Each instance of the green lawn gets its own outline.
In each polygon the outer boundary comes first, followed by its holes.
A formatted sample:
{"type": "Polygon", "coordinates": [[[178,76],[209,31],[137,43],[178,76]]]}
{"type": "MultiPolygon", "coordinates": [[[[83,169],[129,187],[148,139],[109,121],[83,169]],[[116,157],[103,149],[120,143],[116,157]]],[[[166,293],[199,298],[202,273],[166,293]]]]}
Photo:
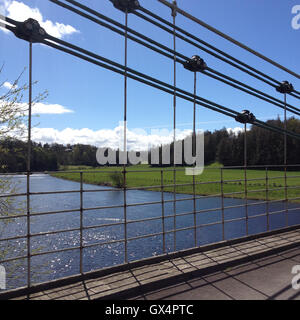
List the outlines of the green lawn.
{"type": "MultiPolygon", "coordinates": [[[[263,199],[276,200],[285,199],[285,180],[283,171],[274,171],[268,170],[268,196],[266,190],[266,174],[265,170],[247,170],[247,179],[256,179],[247,183],[247,199],[263,199]]],[[[160,186],[161,182],[161,172],[163,169],[163,182],[165,191],[173,191],[175,187],[167,185],[172,185],[174,173],[170,168],[152,168],[147,165],[135,165],[127,168],[126,182],[127,188],[136,187],[143,187],[160,186]]],[[[102,185],[115,186],[111,176],[113,171],[121,173],[124,167],[108,167],[94,168],[83,166],[68,166],[66,171],[51,173],[51,175],[60,178],[76,181],[80,181],[80,171],[82,172],[83,182],[91,184],[102,185]]],[[[221,170],[219,164],[215,164],[205,167],[204,171],[201,175],[195,176],[195,193],[201,195],[216,195],[221,194],[222,185],[221,184],[221,170]]],[[[224,196],[228,197],[245,198],[245,182],[244,184],[245,172],[241,169],[227,169],[223,168],[223,188],[224,196]],[[233,181],[235,180],[243,180],[241,181],[233,181]],[[228,193],[236,193],[231,195],[228,193]]],[[[176,192],[181,193],[193,194],[193,176],[185,175],[185,170],[180,168],[176,173],[176,184],[191,184],[187,186],[176,186],[176,192]]],[[[292,188],[287,190],[287,195],[288,199],[300,197],[300,172],[290,172],[287,172],[287,186],[292,188]]],[[[150,190],[160,191],[160,188],[150,188],[150,190]]],[[[292,201],[300,202],[300,199],[292,201]]]]}

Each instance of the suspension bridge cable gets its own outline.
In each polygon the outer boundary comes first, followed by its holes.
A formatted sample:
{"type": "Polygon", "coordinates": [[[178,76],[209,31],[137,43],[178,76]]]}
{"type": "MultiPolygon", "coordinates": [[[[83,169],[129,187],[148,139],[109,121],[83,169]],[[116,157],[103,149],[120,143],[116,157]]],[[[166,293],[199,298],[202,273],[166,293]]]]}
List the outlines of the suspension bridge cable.
{"type": "MultiPolygon", "coordinates": [[[[65,0],[89,12],[118,26],[130,32],[134,32],[134,34],[155,45],[173,54],[173,56],[134,37],[127,35],[129,39],[137,42],[173,60],[174,58],[179,63],[184,64],[189,58],[176,51],[169,48],[133,30],[128,28],[112,19],[108,18],[96,11],[85,6],[80,4],[73,0],[65,0]],[[175,57],[176,55],[184,59],[184,61],[175,57]]],[[[231,83],[214,76],[210,73],[203,72],[208,76],[222,82],[256,97],[274,105],[279,107],[284,108],[283,102],[282,101],[248,85],[221,73],[211,68],[207,68],[207,70],[222,77],[251,90],[260,94],[260,95],[257,95],[252,92],[236,86],[231,83]],[[260,96],[262,95],[270,99],[264,99],[260,96]],[[273,99],[275,102],[268,100],[273,99]]],[[[95,18],[72,7],[58,0],[49,0],[84,17],[117,33],[124,36],[125,33],[95,18]]],[[[291,105],[287,105],[291,108],[287,110],[300,116],[300,109],[297,108],[291,105]],[[292,109],[296,110],[298,112],[294,112],[292,109]]]]}
{"type": "Polygon", "coordinates": [[[27,240],[27,287],[31,287],[31,272],[30,274],[31,266],[31,236],[30,238],[31,230],[31,207],[30,203],[31,199],[30,194],[30,184],[31,168],[32,146],[32,106],[32,66],[33,57],[32,54],[32,43],[30,40],[29,45],[29,85],[28,90],[29,88],[28,105],[28,126],[27,149],[27,162],[26,185],[26,208],[27,240]]]}
{"type": "MultiPolygon", "coordinates": [[[[67,1],[94,15],[98,17],[98,19],[92,16],[81,11],[58,0],[49,0],[52,2],[81,16],[86,18],[119,34],[125,37],[125,32],[122,31],[100,20],[99,19],[102,19],[122,29],[127,30],[127,34],[128,39],[132,40],[171,59],[174,60],[174,51],[166,46],[165,46],[146,36],[108,17],[84,5],[80,4],[75,1],[67,1]],[[171,53],[171,55],[137,38],[132,36],[128,33],[131,33],[150,43],[151,43],[171,53]]],[[[182,60],[176,58],[176,61],[183,64],[185,59],[187,58],[176,51],[176,55],[184,59],[182,60]]]]}
{"type": "MultiPolygon", "coordinates": [[[[97,59],[121,69],[125,70],[125,67],[122,65],[109,59],[105,58],[101,56],[84,49],[60,39],[58,39],[52,36],[47,36],[48,39],[52,41],[56,42],[62,45],[70,48],[97,59]]],[[[128,67],[126,67],[127,71],[137,75],[138,76],[154,82],[158,84],[168,88],[174,91],[177,91],[182,93],[193,98],[195,98],[193,94],[189,92],[179,88],[157,79],[140,72],[128,67]]],[[[196,99],[212,105],[222,109],[229,112],[233,113],[237,116],[238,112],[204,98],[200,97],[201,96],[196,96],[196,99]]],[[[49,43],[51,42],[46,42],[49,43]]]]}
{"type": "MultiPolygon", "coordinates": [[[[127,68],[127,76],[133,79],[168,93],[173,95],[175,93],[176,96],[189,101],[193,102],[195,97],[197,104],[209,109],[223,114],[230,117],[235,118],[239,113],[239,112],[215,103],[203,98],[194,95],[186,91],[173,86],[151,77],[145,75],[130,68],[127,68]],[[143,79],[144,76],[147,80],[143,79]],[[131,72],[135,74],[131,74],[131,72]]],[[[99,66],[123,75],[125,75],[124,66],[105,58],[99,56],[88,51],[51,36],[47,35],[50,41],[44,40],[40,40],[39,42],[51,47],[72,55],[89,62],[99,66]],[[87,56],[80,53],[73,51],[77,48],[81,50],[79,51],[88,53],[95,58],[104,61],[108,64],[95,60],[87,56]],[[63,43],[70,46],[73,50],[68,49],[53,42],[55,41],[63,43]],[[116,66],[120,69],[118,69],[112,66],[112,65],[116,66]]],[[[285,131],[277,127],[270,125],[258,120],[254,120],[253,124],[283,134],[285,131]]],[[[287,130],[286,133],[293,138],[300,139],[300,135],[293,132],[287,130]]],[[[5,28],[15,33],[15,28],[7,24],[6,24],[5,28]]],[[[10,23],[14,23],[17,24],[17,22],[11,19],[10,23]]]]}
{"type": "MultiPolygon", "coordinates": [[[[113,67],[96,60],[92,59],[81,54],[47,41],[42,41],[42,43],[59,50],[65,52],[99,66],[123,75],[124,75],[124,71],[113,67]]],[[[235,119],[236,115],[239,114],[238,112],[225,107],[217,108],[199,101],[199,100],[196,100],[196,104],[197,104],[211,110],[225,115],[235,119]]],[[[138,77],[132,74],[127,73],[127,77],[163,91],[172,95],[174,94],[174,89],[168,89],[162,86],[144,79],[138,77]]],[[[283,134],[285,131],[280,128],[271,125],[259,120],[254,120],[253,124],[259,127],[270,130],[277,133],[283,134]]],[[[183,99],[187,101],[194,102],[194,98],[191,98],[177,92],[182,91],[177,88],[176,92],[176,96],[183,99]]],[[[300,140],[300,135],[293,132],[287,130],[286,133],[289,136],[300,140]]],[[[198,96],[194,97],[197,99],[198,96]]]]}
{"type": "MultiPolygon", "coordinates": [[[[300,112],[300,109],[289,104],[284,104],[284,102],[283,101],[272,96],[266,93],[261,91],[246,84],[233,78],[215,70],[209,67],[208,66],[205,70],[213,73],[237,84],[240,85],[244,86],[244,87],[253,91],[265,97],[273,100],[283,105],[283,106],[287,105],[288,106],[296,111],[300,112]]],[[[275,103],[271,102],[269,103],[273,103],[273,104],[275,103]]],[[[277,105],[278,107],[278,104],[274,104],[277,105]]],[[[251,92],[250,94],[252,94],[251,92]]]]}
{"type": "MultiPolygon", "coordinates": [[[[292,71],[276,62],[256,51],[252,49],[240,42],[227,35],[213,27],[204,22],[188,13],[184,11],[176,6],[176,10],[181,14],[191,20],[197,23],[211,31],[215,33],[238,46],[244,49],[258,57],[283,70],[299,79],[300,79],[300,75],[292,71]]],[[[172,8],[174,6],[165,0],[157,0],[167,6],[172,8]]]]}
{"type": "MultiPolygon", "coordinates": [[[[126,172],[127,154],[127,100],[128,102],[127,95],[127,89],[128,79],[127,75],[128,49],[128,36],[127,29],[125,31],[124,42],[124,124],[123,122],[124,130],[124,142],[123,140],[124,146],[124,154],[126,157],[126,161],[124,161],[123,171],[123,175],[124,183],[123,188],[124,220],[124,240],[125,254],[125,258],[124,256],[125,263],[128,263],[128,255],[127,240],[128,236],[127,231],[127,196],[126,183],[127,183],[126,179],[127,179],[126,175],[127,171],[126,172]]],[[[128,12],[126,9],[125,16],[125,23],[126,29],[128,25],[128,12]]]]}
{"type": "MultiPolygon", "coordinates": [[[[176,97],[177,99],[176,92],[176,54],[174,53],[173,70],[173,84],[174,88],[173,103],[173,152],[173,181],[174,185],[173,190],[173,212],[174,218],[173,222],[174,234],[174,251],[176,251],[176,165],[175,161],[176,155],[175,157],[176,129],[176,101],[177,103],[176,97]]],[[[174,52],[176,51],[176,40],[175,27],[173,29],[173,48],[174,52]]],[[[172,11],[173,21],[173,25],[175,26],[176,18],[176,12],[172,11]]]]}
{"type": "MultiPolygon", "coordinates": [[[[124,71],[116,68],[109,65],[93,59],[71,50],[64,47],[58,45],[52,42],[44,40],[40,42],[44,44],[59,50],[77,57],[83,60],[90,62],[99,66],[123,75],[124,75],[124,71]]],[[[162,83],[159,85],[154,82],[154,83],[127,72],[127,77],[138,81],[173,95],[174,89],[172,85],[168,85],[168,89],[162,85],[164,84],[160,81],[157,82],[162,83]]],[[[211,103],[219,107],[214,107],[205,103],[201,102],[197,100],[196,103],[207,108],[212,110],[234,118],[238,113],[238,112],[222,106],[213,103],[211,103]]],[[[176,87],[176,96],[189,101],[193,101],[193,99],[183,94],[179,94],[178,92],[186,92],[176,87]]],[[[132,69],[127,68],[128,72],[132,69]]],[[[209,100],[203,99],[204,100],[208,101],[209,100]]],[[[192,94],[188,94],[192,96],[192,94]]],[[[200,97],[195,98],[198,99],[200,97]]]]}
{"type": "MultiPolygon", "coordinates": [[[[276,80],[254,68],[231,56],[202,40],[192,35],[179,27],[175,26],[175,30],[176,29],[185,34],[204,44],[210,48],[237,62],[246,67],[276,83],[279,84],[281,83],[277,80],[276,80]]],[[[74,5],[103,19],[124,29],[123,25],[88,7],[74,0],[64,0],[74,5]]],[[[167,21],[152,13],[146,9],[140,6],[139,9],[150,15],[154,15],[155,18],[158,19],[172,27],[174,26],[167,21]]],[[[55,0],[49,0],[52,2],[58,4],[62,6],[66,6],[66,4],[60,2],[55,0]]],[[[140,37],[144,36],[131,29],[127,30],[140,37]]],[[[153,41],[151,38],[143,38],[148,41],[153,41]]],[[[300,94],[298,91],[294,90],[295,93],[300,94]]],[[[138,12],[134,11],[132,12],[135,14],[138,12]]],[[[300,98],[300,97],[295,96],[296,98],[300,98]]],[[[211,54],[213,52],[208,52],[211,54]]]]}
{"type": "MultiPolygon", "coordinates": [[[[288,199],[287,190],[287,150],[287,135],[285,131],[284,136],[284,177],[285,189],[284,187],[285,199],[284,205],[285,207],[286,226],[288,226],[288,207],[287,203],[288,199]]],[[[286,109],[287,100],[286,93],[284,93],[284,101],[285,105],[284,112],[284,129],[286,132],[287,128],[287,107],[286,109]]]]}
{"type": "MultiPolygon", "coordinates": [[[[284,105],[279,103],[280,102],[282,102],[280,100],[268,95],[253,88],[252,89],[261,94],[263,94],[263,96],[260,95],[250,91],[237,85],[212,74],[210,74],[206,71],[202,71],[202,73],[221,82],[228,84],[228,85],[246,93],[258,98],[271,104],[279,107],[283,109],[286,107],[284,105]],[[269,97],[267,98],[263,97],[265,96],[269,97]],[[273,101],[269,99],[274,99],[274,101],[273,101]],[[279,102],[275,102],[278,100],[279,102]]],[[[291,105],[288,105],[292,108],[287,107],[285,108],[290,112],[294,114],[299,115],[300,115],[300,109],[297,108],[291,105]]],[[[248,86],[244,84],[245,87],[249,87],[248,86]]],[[[234,81],[237,82],[239,81],[234,81]]]]}
{"type": "MultiPolygon", "coordinates": [[[[239,60],[219,49],[202,40],[194,35],[181,28],[176,25],[175,29],[183,34],[188,37],[202,44],[218,53],[225,57],[258,74],[275,83],[274,85],[269,82],[266,82],[274,86],[281,83],[277,80],[269,76],[239,60]]],[[[172,23],[144,8],[140,6],[139,10],[153,18],[161,22],[170,27],[173,27],[172,23]]],[[[168,32],[171,30],[154,20],[144,15],[139,12],[134,12],[134,14],[147,21],[155,25],[168,32]]],[[[201,46],[202,51],[204,48],[206,52],[213,55],[218,58],[221,58],[221,56],[217,55],[211,51],[201,46]]],[[[178,37],[182,37],[182,40],[187,41],[188,39],[183,36],[178,34],[178,37]]],[[[191,41],[190,44],[196,45],[196,43],[191,41]]],[[[65,0],[68,1],[70,0],[65,0]]],[[[236,66],[238,65],[233,65],[236,66]]],[[[245,69],[240,69],[243,70],[245,69]]]]}
{"type": "Polygon", "coordinates": [[[248,231],[249,233],[248,226],[248,219],[249,221],[248,212],[248,197],[247,172],[247,123],[245,123],[244,126],[244,192],[245,210],[246,228],[246,234],[248,237],[248,231]]]}
{"type": "MultiPolygon", "coordinates": [[[[232,61],[226,59],[221,56],[185,37],[177,33],[176,36],[200,49],[221,60],[260,80],[266,83],[275,88],[281,81],[276,80],[254,68],[229,55],[222,51],[210,45],[204,41],[180,28],[176,27],[178,31],[195,40],[205,45],[224,56],[232,60],[232,61]],[[239,65],[245,66],[248,70],[247,70],[239,65]],[[264,76],[267,79],[265,79],[257,74],[264,76]],[[231,62],[234,61],[241,65],[231,62]],[[270,80],[276,83],[275,84],[269,81],[270,80]],[[251,70],[255,72],[255,73],[248,71],[251,70]]],[[[172,30],[157,22],[134,10],[133,14],[159,27],[167,32],[171,33],[172,30]]],[[[145,13],[171,27],[173,27],[172,23],[171,23],[148,10],[144,8],[140,7],[139,9],[145,13]]],[[[300,100],[300,96],[293,93],[289,94],[300,100]]],[[[297,93],[297,91],[293,91],[297,93]]]]}
{"type": "MultiPolygon", "coordinates": [[[[193,179],[193,208],[194,228],[194,243],[196,248],[197,246],[197,217],[196,210],[197,206],[196,201],[196,187],[195,182],[196,182],[195,178],[195,174],[192,175],[193,179]]],[[[197,146],[196,139],[196,99],[194,98],[193,106],[193,136],[192,143],[193,141],[192,148],[192,154],[195,158],[196,156],[196,150],[197,146]]],[[[197,72],[194,72],[194,96],[195,97],[197,93],[197,72]]]]}
{"type": "MultiPolygon", "coordinates": [[[[284,135],[285,133],[290,136],[291,136],[290,133],[292,133],[288,130],[284,130],[279,127],[277,127],[268,123],[266,123],[260,120],[256,119],[252,124],[256,125],[260,127],[268,128],[270,130],[274,132],[280,133],[284,135]]],[[[298,137],[298,134],[294,133],[292,134],[296,134],[298,137]]]]}

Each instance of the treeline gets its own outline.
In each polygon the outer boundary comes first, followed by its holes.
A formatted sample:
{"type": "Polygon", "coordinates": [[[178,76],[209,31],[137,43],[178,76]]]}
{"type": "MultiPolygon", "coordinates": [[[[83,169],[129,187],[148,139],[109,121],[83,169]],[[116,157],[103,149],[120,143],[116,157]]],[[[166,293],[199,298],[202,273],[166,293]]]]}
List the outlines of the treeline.
{"type": "MultiPolygon", "coordinates": [[[[32,142],[31,147],[31,171],[39,172],[46,171],[53,171],[58,170],[60,166],[75,165],[97,166],[96,153],[97,148],[93,146],[80,144],[72,146],[71,145],[53,144],[44,144],[32,142]]],[[[28,146],[27,143],[16,139],[7,138],[0,141],[0,172],[4,173],[13,172],[25,172],[27,169],[27,150],[28,146]]]]}
{"type": "MultiPolygon", "coordinates": [[[[80,144],[73,145],[50,144],[32,143],[31,171],[53,171],[67,165],[90,166],[94,167],[101,166],[97,163],[96,156],[97,147],[93,146],[80,144]]],[[[217,161],[226,166],[240,166],[244,164],[244,132],[235,134],[224,128],[213,132],[207,131],[204,134],[204,156],[205,164],[209,164],[217,161]]],[[[281,134],[254,126],[247,132],[247,165],[258,165],[283,164],[284,158],[284,136],[281,134]]],[[[4,173],[9,172],[25,172],[27,160],[27,143],[16,139],[7,138],[0,141],[0,172],[4,173]]],[[[287,136],[287,164],[300,164],[300,141],[287,136]]],[[[300,134],[300,119],[290,118],[287,122],[287,129],[296,133],[300,134]]],[[[284,128],[284,124],[280,119],[267,121],[268,124],[284,128]]],[[[170,147],[171,160],[173,152],[173,143],[170,147]]],[[[160,153],[159,160],[162,158],[160,153]]],[[[152,159],[149,155],[148,160],[152,159]]],[[[117,160],[119,154],[117,151],[117,160]]]]}
{"type": "MultiPolygon", "coordinates": [[[[284,135],[252,125],[251,130],[247,131],[246,137],[247,141],[247,165],[280,165],[284,163],[284,135]]],[[[243,165],[244,161],[244,133],[239,133],[238,135],[230,134],[223,131],[223,136],[221,137],[216,145],[216,149],[215,159],[226,166],[243,165]]],[[[287,136],[287,164],[300,164],[300,140],[287,136]]],[[[292,117],[287,122],[287,130],[300,134],[300,120],[292,117]]],[[[284,129],[284,124],[280,119],[267,121],[268,124],[284,129]]],[[[213,150],[210,149],[213,144],[209,141],[214,139],[214,134],[205,140],[207,151],[213,153],[213,150]]],[[[213,161],[213,154],[211,158],[207,158],[207,162],[213,161]]]]}
{"type": "MultiPolygon", "coordinates": [[[[244,147],[245,135],[244,131],[235,133],[224,128],[213,132],[207,131],[204,132],[204,161],[206,165],[211,163],[218,162],[226,166],[244,166],[244,147]]],[[[268,130],[255,126],[251,126],[250,130],[247,130],[246,136],[247,146],[247,165],[282,165],[284,162],[284,135],[273,131],[268,130]]],[[[300,140],[295,139],[287,136],[287,164],[300,164],[300,140]]],[[[287,130],[300,134],[300,120],[292,117],[287,122],[287,130]]],[[[266,122],[269,124],[284,129],[284,124],[279,118],[276,120],[270,120],[266,122]]],[[[171,159],[173,152],[173,142],[170,146],[171,152],[171,159]]],[[[160,161],[161,159],[161,148],[160,146],[160,161]]],[[[183,154],[181,159],[184,159],[183,154]]]]}

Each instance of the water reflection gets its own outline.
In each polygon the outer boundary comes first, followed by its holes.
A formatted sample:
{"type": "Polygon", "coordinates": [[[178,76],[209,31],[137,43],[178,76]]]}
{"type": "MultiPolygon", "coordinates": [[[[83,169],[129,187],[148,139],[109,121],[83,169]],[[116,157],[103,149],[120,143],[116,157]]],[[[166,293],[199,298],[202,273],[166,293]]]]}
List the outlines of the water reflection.
{"type": "MultiPolygon", "coordinates": [[[[84,190],[97,190],[101,192],[83,192],[83,207],[92,209],[83,212],[83,227],[98,226],[92,229],[88,228],[83,231],[83,244],[88,247],[83,250],[83,268],[84,272],[124,262],[124,244],[121,240],[125,238],[123,222],[127,219],[127,237],[131,238],[163,232],[163,226],[166,232],[165,239],[162,234],[141,239],[128,240],[128,260],[131,261],[163,253],[163,241],[167,252],[174,251],[174,245],[176,241],[176,250],[181,250],[195,246],[194,229],[177,231],[175,240],[172,230],[186,228],[194,226],[194,205],[193,200],[185,200],[174,203],[168,201],[173,199],[173,193],[164,193],[164,206],[162,211],[162,204],[142,204],[146,202],[160,202],[162,193],[153,191],[127,190],[127,203],[126,218],[122,207],[124,199],[121,190],[109,191],[107,187],[84,184],[84,190]],[[100,206],[117,206],[113,208],[93,209],[100,206]],[[135,221],[149,218],[159,218],[141,222],[135,221]],[[179,215],[174,219],[174,211],[179,215]],[[131,204],[140,204],[132,207],[131,204]],[[165,218],[163,223],[162,212],[165,218]],[[110,240],[115,242],[107,244],[110,240]]],[[[70,248],[70,250],[63,252],[46,254],[32,257],[32,270],[31,274],[33,283],[50,280],[74,274],[79,272],[79,258],[80,232],[72,229],[80,228],[80,201],[79,192],[47,195],[32,195],[30,204],[32,213],[30,228],[31,233],[52,232],[66,229],[70,231],[31,237],[31,247],[32,253],[38,253],[70,248]],[[70,212],[47,215],[35,215],[44,211],[75,210],[70,212]]],[[[222,224],[208,225],[222,220],[221,199],[217,197],[204,197],[196,200],[196,210],[210,209],[210,212],[203,212],[196,215],[196,225],[206,225],[197,229],[197,246],[222,240],[222,224]]],[[[44,174],[31,175],[31,182],[30,187],[32,192],[79,190],[79,183],[55,178],[44,174]]],[[[8,288],[26,285],[27,269],[26,258],[2,264],[8,269],[8,288]]],[[[5,258],[26,256],[27,238],[1,242],[2,248],[8,248],[5,258]]],[[[0,235],[1,238],[19,235],[26,235],[27,227],[26,216],[8,223],[0,235]]],[[[225,239],[244,236],[246,232],[245,220],[239,220],[225,223],[225,239]]],[[[266,216],[249,219],[248,228],[249,235],[267,230],[267,220],[266,216]]],[[[246,216],[245,206],[223,210],[226,220],[241,218],[246,216]]],[[[248,200],[248,216],[253,217],[266,212],[266,203],[251,205],[257,202],[248,200]]],[[[270,216],[270,229],[285,227],[286,218],[285,213],[279,213],[270,216]]],[[[9,179],[17,183],[19,193],[26,192],[26,176],[14,176],[9,179]]],[[[300,224],[300,209],[290,212],[288,219],[290,225],[300,224]]],[[[244,199],[224,198],[224,206],[245,205],[244,199]]],[[[269,203],[269,212],[284,210],[284,202],[269,203]]],[[[15,202],[18,207],[24,205],[25,197],[18,197],[15,202]]],[[[177,199],[183,199],[191,197],[190,195],[176,194],[177,199]]],[[[288,203],[288,208],[298,208],[299,204],[288,203]]]]}

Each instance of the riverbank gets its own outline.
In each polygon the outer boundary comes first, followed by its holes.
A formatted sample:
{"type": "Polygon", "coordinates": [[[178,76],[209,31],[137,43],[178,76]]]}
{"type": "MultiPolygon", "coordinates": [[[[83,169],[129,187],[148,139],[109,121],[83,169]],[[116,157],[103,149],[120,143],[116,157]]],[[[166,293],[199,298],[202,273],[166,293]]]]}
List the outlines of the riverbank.
{"type": "MultiPolygon", "coordinates": [[[[186,175],[183,168],[178,169],[175,176],[176,182],[176,192],[178,193],[204,195],[214,195],[219,196],[223,193],[225,197],[240,198],[245,198],[245,171],[242,169],[223,169],[223,184],[221,184],[221,169],[217,163],[206,167],[201,175],[195,176],[195,190],[193,190],[193,176],[186,175]]],[[[261,200],[284,200],[286,197],[293,202],[300,202],[300,199],[294,199],[300,196],[300,172],[287,171],[287,184],[288,188],[285,192],[285,179],[283,171],[269,170],[267,180],[265,170],[247,170],[247,198],[261,200]]],[[[138,188],[156,191],[160,191],[161,182],[163,181],[164,191],[173,193],[174,189],[173,183],[174,173],[171,168],[152,168],[147,165],[136,165],[127,168],[126,185],[129,188],[138,188]]],[[[80,182],[80,172],[82,172],[82,178],[84,183],[113,187],[122,186],[122,175],[123,167],[103,167],[99,168],[71,166],[62,171],[50,174],[55,177],[80,182]],[[119,178],[119,182],[115,182],[119,178]]]]}

